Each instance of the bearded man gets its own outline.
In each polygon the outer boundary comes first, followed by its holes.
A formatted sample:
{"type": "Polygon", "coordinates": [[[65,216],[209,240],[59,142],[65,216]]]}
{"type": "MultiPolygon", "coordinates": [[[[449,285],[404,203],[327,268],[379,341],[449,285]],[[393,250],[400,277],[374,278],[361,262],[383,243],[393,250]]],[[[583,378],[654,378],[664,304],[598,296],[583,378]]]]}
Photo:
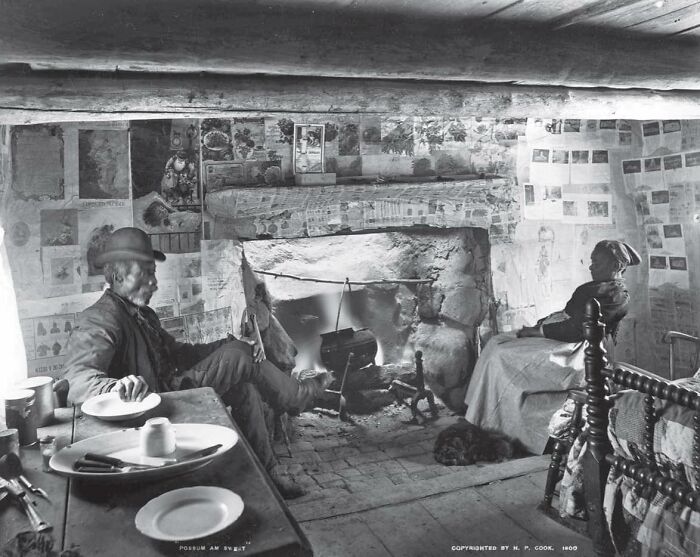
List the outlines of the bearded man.
{"type": "Polygon", "coordinates": [[[208,386],[213,388],[231,408],[234,419],[284,498],[293,498],[304,494],[304,490],[290,477],[279,472],[264,417],[263,399],[276,410],[297,413],[308,407],[333,379],[329,372],[299,381],[288,376],[264,358],[264,352],[254,339],[232,337],[204,344],[180,343],[163,329],[156,314],[148,305],[157,288],[156,261],[163,262],[166,257],[162,252],[153,249],[149,236],[140,229],[127,227],[113,231],[95,262],[102,268],[108,287],[97,302],[79,314],[68,341],[65,377],[69,382],[68,401],[78,405],[94,395],[115,391],[125,400],[140,400],[150,392],[163,392],[208,386]]]}

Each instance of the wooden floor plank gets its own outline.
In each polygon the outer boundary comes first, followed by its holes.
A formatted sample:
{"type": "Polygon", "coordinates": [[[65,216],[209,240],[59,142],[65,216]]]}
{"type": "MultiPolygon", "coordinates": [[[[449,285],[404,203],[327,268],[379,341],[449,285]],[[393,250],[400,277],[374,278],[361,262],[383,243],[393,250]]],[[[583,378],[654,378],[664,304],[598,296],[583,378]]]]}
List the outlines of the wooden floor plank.
{"type": "Polygon", "coordinates": [[[541,456],[533,456],[480,467],[469,465],[454,473],[426,480],[412,482],[390,487],[349,494],[345,498],[322,499],[295,504],[290,503],[290,510],[299,523],[361,512],[384,506],[404,503],[442,493],[448,493],[502,479],[525,475],[537,471],[546,470],[549,464],[549,459],[541,456]]]}
{"type": "Polygon", "coordinates": [[[303,523],[302,528],[309,540],[316,556],[321,557],[392,557],[382,542],[372,531],[359,514],[358,516],[347,516],[303,523]]]}
{"type": "MultiPolygon", "coordinates": [[[[593,554],[592,544],[589,539],[557,523],[538,510],[537,505],[543,496],[546,472],[541,472],[516,479],[510,479],[485,486],[474,488],[478,493],[498,507],[507,517],[531,534],[534,539],[536,545],[544,545],[554,547],[547,554],[555,555],[593,554]],[[565,551],[566,546],[577,546],[577,551],[565,551]]],[[[532,543],[527,544],[533,547],[532,543]]]]}
{"type": "Polygon", "coordinates": [[[452,546],[456,543],[456,539],[418,502],[413,502],[373,510],[363,514],[362,518],[371,529],[376,536],[380,538],[393,557],[440,557],[450,554],[452,546]]]}
{"type": "Polygon", "coordinates": [[[468,555],[494,554],[501,550],[501,546],[505,545],[509,546],[531,542],[533,548],[537,539],[506,515],[500,507],[481,495],[475,487],[423,500],[420,502],[437,521],[457,540],[455,544],[461,546],[496,546],[498,550],[469,550],[468,555]]]}

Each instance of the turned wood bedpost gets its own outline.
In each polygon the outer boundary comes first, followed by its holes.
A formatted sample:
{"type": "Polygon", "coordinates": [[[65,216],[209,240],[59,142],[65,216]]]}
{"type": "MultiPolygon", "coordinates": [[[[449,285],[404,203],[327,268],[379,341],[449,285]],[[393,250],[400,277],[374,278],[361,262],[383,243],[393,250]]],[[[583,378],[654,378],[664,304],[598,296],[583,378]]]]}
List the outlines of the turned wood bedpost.
{"type": "Polygon", "coordinates": [[[588,529],[597,555],[605,556],[614,554],[606,523],[603,507],[604,490],[609,467],[604,456],[612,451],[607,435],[609,405],[606,399],[602,371],[605,364],[605,351],[602,345],[605,334],[605,326],[601,319],[600,305],[597,300],[591,299],[586,303],[583,332],[586,342],[584,359],[587,397],[587,421],[589,428],[586,451],[583,457],[584,484],[588,518],[588,529]]]}

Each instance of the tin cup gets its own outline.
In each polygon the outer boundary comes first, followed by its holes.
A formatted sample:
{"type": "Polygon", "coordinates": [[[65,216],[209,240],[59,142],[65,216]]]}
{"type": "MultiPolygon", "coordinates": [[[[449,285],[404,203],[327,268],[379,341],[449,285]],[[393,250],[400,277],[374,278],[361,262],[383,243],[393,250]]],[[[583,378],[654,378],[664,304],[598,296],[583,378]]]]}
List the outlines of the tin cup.
{"type": "Polygon", "coordinates": [[[18,457],[20,456],[19,449],[19,435],[18,430],[13,428],[0,431],[0,457],[13,452],[18,457]]]}
{"type": "Polygon", "coordinates": [[[37,432],[36,415],[34,411],[35,394],[34,391],[27,389],[17,389],[6,393],[4,397],[6,423],[9,429],[13,428],[18,430],[19,445],[26,446],[36,443],[37,439],[37,432]]]}
{"type": "Polygon", "coordinates": [[[171,454],[175,451],[176,445],[175,431],[170,421],[165,417],[156,417],[147,420],[141,429],[140,436],[140,451],[143,456],[156,457],[162,457],[171,454]]]}
{"type": "Polygon", "coordinates": [[[26,379],[18,383],[14,388],[32,390],[35,394],[34,412],[36,415],[36,421],[37,427],[42,427],[52,423],[54,416],[54,406],[53,378],[46,376],[34,376],[26,379]]]}

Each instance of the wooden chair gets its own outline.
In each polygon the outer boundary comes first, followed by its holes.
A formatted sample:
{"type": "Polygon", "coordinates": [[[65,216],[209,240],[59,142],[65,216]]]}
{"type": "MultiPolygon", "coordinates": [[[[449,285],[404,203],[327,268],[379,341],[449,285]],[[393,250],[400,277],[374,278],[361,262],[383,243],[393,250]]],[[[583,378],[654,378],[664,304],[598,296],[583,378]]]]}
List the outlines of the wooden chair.
{"type": "Polygon", "coordinates": [[[695,353],[694,358],[691,364],[691,369],[687,370],[684,376],[689,376],[696,372],[700,363],[700,338],[692,335],[672,330],[665,333],[662,339],[663,342],[669,345],[669,376],[670,380],[676,379],[675,375],[676,369],[676,350],[679,346],[681,342],[689,342],[693,344],[695,349],[695,353]]]}

